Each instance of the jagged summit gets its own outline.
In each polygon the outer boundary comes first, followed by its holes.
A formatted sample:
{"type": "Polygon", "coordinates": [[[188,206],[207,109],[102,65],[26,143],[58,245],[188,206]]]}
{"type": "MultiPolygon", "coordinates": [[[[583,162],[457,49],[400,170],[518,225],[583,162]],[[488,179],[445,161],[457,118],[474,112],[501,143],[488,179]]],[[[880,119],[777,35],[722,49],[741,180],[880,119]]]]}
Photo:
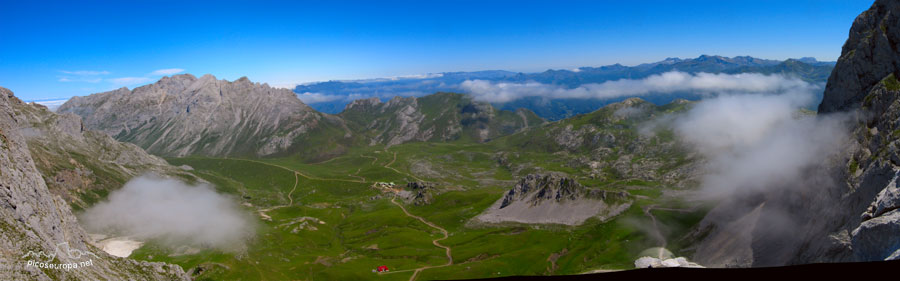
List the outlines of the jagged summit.
{"type": "MultiPolygon", "coordinates": [[[[234,81],[217,80],[215,76],[208,74],[198,78],[190,74],[181,74],[163,78],[156,82],[131,90],[123,89],[81,97],[74,97],[59,108],[58,112],[70,112],[83,116],[86,127],[102,131],[120,140],[135,143],[152,153],[160,155],[179,156],[198,154],[213,156],[237,155],[262,156],[303,149],[295,144],[298,139],[311,132],[321,130],[332,132],[328,137],[339,144],[347,133],[341,120],[315,111],[299,100],[292,91],[253,83],[246,76],[234,81]]],[[[311,154],[327,153],[323,150],[311,154]]]]}
{"type": "Polygon", "coordinates": [[[823,100],[819,107],[819,113],[832,112],[858,108],[871,88],[891,73],[900,73],[900,56],[898,52],[900,48],[900,2],[894,1],[875,1],[871,8],[858,16],[855,20],[849,32],[849,37],[842,48],[841,55],[828,81],[825,91],[823,100]]]}

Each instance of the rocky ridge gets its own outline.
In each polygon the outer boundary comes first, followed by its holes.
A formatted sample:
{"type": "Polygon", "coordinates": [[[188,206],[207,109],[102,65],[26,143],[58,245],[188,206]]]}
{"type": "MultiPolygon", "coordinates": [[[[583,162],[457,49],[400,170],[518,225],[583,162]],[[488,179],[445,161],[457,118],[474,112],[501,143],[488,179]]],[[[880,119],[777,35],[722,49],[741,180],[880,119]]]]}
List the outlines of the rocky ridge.
{"type": "Polygon", "coordinates": [[[9,103],[16,117],[18,129],[26,140],[29,151],[51,192],[62,197],[65,201],[78,208],[85,208],[93,202],[100,199],[101,195],[119,188],[130,179],[141,174],[150,173],[194,179],[192,175],[181,169],[169,165],[165,160],[149,154],[134,144],[120,142],[101,132],[85,130],[81,117],[72,113],[55,114],[42,105],[25,103],[13,98],[9,103]]]}
{"type": "Polygon", "coordinates": [[[35,165],[22,132],[20,123],[25,121],[17,117],[14,105],[22,103],[8,90],[0,87],[0,163],[0,253],[0,280],[55,280],[66,279],[93,280],[108,279],[131,280],[190,280],[180,267],[159,263],[142,262],[110,256],[90,244],[87,235],[78,223],[67,204],[62,198],[51,193],[35,165]],[[30,266],[28,262],[45,262],[51,264],[78,264],[82,262],[90,262],[89,266],[67,269],[30,266]]]}
{"type": "Polygon", "coordinates": [[[544,120],[528,110],[506,111],[497,110],[488,103],[476,102],[466,95],[450,93],[439,93],[418,98],[408,97],[395,97],[383,103],[376,98],[354,101],[347,105],[344,111],[339,114],[356,132],[364,132],[369,145],[381,144],[390,146],[412,141],[442,141],[469,140],[477,142],[485,142],[497,137],[514,133],[528,127],[542,124],[544,120]]]}
{"type": "Polygon", "coordinates": [[[189,74],[184,74],[163,78],[155,83],[129,90],[125,88],[83,97],[73,97],[57,110],[62,113],[71,112],[83,117],[85,128],[102,131],[118,140],[133,143],[156,155],[175,156],[199,155],[214,156],[268,156],[282,153],[295,152],[310,158],[319,158],[340,152],[350,140],[352,134],[341,119],[317,112],[300,101],[291,90],[273,88],[265,84],[254,83],[245,77],[234,81],[218,80],[213,75],[205,75],[199,78],[189,74]],[[312,136],[333,146],[308,146],[308,139],[312,136]]]}

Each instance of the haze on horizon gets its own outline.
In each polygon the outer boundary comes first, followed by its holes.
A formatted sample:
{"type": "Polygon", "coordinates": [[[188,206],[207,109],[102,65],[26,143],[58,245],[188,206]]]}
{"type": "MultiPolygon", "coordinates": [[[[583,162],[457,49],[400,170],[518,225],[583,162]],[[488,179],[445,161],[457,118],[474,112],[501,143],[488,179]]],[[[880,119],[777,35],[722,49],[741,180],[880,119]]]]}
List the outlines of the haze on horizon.
{"type": "Polygon", "coordinates": [[[768,59],[812,57],[825,61],[836,60],[853,19],[872,4],[868,1],[695,1],[599,2],[595,1],[551,2],[471,1],[366,3],[362,2],[316,3],[236,2],[184,3],[169,1],[138,3],[58,3],[6,2],[0,5],[0,13],[7,21],[0,28],[0,84],[11,89],[23,100],[65,98],[150,83],[165,75],[181,73],[212,74],[231,81],[245,75],[255,81],[282,87],[304,82],[388,77],[457,71],[504,70],[527,72],[615,64],[635,65],[674,57],[691,58],[702,54],[730,56],[746,55],[768,59]]]}

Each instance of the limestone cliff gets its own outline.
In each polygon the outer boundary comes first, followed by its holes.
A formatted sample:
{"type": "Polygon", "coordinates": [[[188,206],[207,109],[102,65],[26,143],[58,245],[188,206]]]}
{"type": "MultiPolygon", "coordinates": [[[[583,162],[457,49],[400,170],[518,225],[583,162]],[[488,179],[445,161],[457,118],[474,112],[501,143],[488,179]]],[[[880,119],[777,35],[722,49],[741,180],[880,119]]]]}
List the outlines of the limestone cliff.
{"type": "Polygon", "coordinates": [[[142,262],[109,256],[88,243],[88,237],[77,221],[68,205],[62,198],[51,193],[35,165],[21,128],[24,120],[17,116],[14,107],[21,103],[8,89],[0,88],[0,229],[0,280],[101,280],[105,279],[124,280],[189,280],[180,267],[157,263],[142,262]],[[42,262],[53,265],[66,264],[79,264],[78,268],[63,269],[31,266],[28,262],[42,262]]]}

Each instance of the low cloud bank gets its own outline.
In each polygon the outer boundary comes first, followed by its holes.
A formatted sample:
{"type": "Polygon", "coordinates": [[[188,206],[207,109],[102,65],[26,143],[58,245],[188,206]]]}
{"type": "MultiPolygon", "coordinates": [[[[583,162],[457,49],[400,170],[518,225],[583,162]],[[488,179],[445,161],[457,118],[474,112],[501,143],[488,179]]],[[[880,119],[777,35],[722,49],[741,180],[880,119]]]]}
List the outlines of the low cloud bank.
{"type": "Polygon", "coordinates": [[[86,229],[97,232],[131,236],[140,239],[156,239],[172,245],[185,245],[211,247],[228,250],[241,248],[245,240],[253,235],[252,221],[248,215],[242,212],[236,204],[226,196],[216,193],[213,188],[205,184],[194,186],[188,185],[178,180],[162,178],[150,175],[145,175],[131,180],[122,188],[111,193],[106,201],[97,204],[84,212],[81,217],[86,229]]]}
{"type": "Polygon", "coordinates": [[[716,198],[741,190],[765,191],[770,189],[787,188],[825,180],[811,178],[809,170],[821,165],[841,150],[849,139],[848,114],[817,115],[799,112],[799,108],[811,101],[813,97],[809,93],[792,92],[785,94],[725,95],[703,100],[697,104],[685,114],[674,118],[673,129],[678,136],[706,159],[706,173],[702,179],[702,189],[706,195],[716,198]]]}
{"type": "Polygon", "coordinates": [[[526,97],[541,97],[551,99],[606,99],[635,96],[643,96],[655,94],[668,94],[680,92],[696,92],[708,94],[749,93],[770,93],[809,92],[820,87],[808,83],[802,80],[781,75],[768,75],[756,73],[725,74],[700,73],[696,74],[674,71],[647,77],[643,79],[624,79],[599,83],[586,84],[572,89],[534,82],[522,83],[496,82],[481,80],[466,80],[460,86],[464,91],[470,93],[477,100],[495,103],[503,103],[526,97]]]}
{"type": "Polygon", "coordinates": [[[296,95],[302,101],[307,104],[321,103],[326,102],[330,102],[340,100],[346,100],[350,98],[350,96],[334,95],[323,94],[319,93],[305,92],[296,95]]]}

